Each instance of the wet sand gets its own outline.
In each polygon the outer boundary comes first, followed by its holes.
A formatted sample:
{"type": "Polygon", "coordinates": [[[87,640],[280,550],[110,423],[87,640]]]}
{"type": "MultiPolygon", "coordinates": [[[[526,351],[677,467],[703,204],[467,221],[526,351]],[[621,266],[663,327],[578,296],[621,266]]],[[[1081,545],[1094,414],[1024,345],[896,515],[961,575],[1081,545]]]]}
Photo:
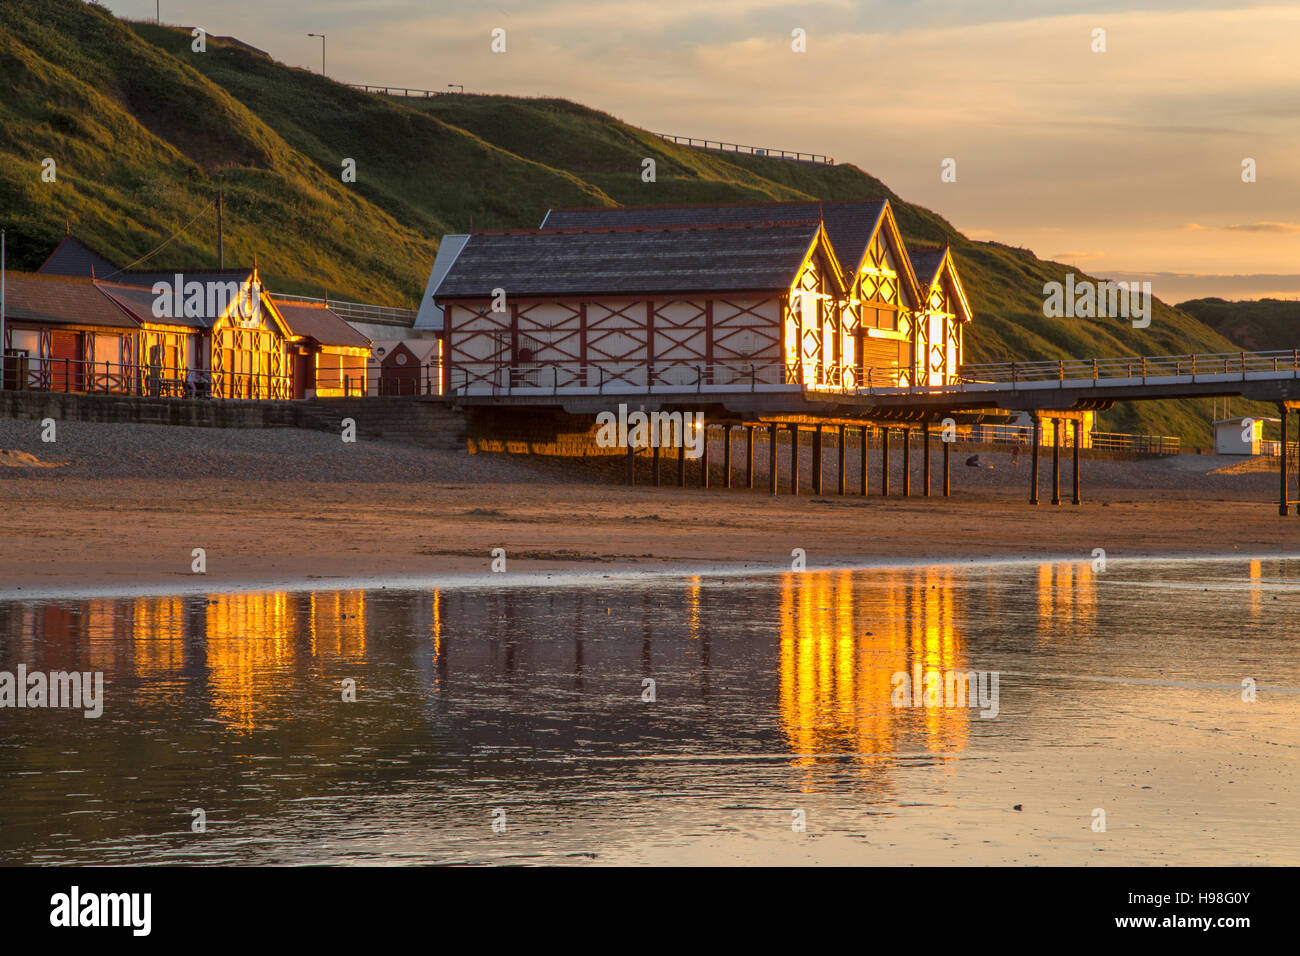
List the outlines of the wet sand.
{"type": "Polygon", "coordinates": [[[493,548],[506,549],[508,571],[599,571],[680,567],[789,568],[793,548],[805,549],[808,567],[1051,557],[1086,558],[1099,547],[1113,560],[1139,556],[1272,555],[1300,552],[1300,518],[1280,519],[1275,502],[1259,489],[1208,499],[1204,492],[1092,488],[1081,506],[1028,505],[1022,488],[959,491],[950,499],[767,495],[759,492],[639,487],[551,479],[543,469],[531,483],[343,482],[9,478],[0,485],[0,594],[58,589],[170,590],[198,583],[191,569],[193,548],[206,550],[205,586],[301,583],[317,587],[362,578],[395,580],[489,572],[493,548]]]}

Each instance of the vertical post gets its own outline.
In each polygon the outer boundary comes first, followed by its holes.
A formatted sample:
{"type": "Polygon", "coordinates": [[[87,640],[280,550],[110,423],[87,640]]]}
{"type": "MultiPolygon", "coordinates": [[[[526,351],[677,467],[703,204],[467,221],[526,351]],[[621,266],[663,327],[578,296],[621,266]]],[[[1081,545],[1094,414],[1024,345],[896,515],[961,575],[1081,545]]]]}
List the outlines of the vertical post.
{"type": "Polygon", "coordinates": [[[861,496],[868,496],[869,485],[868,478],[868,449],[869,427],[864,425],[861,430],[861,440],[862,444],[860,458],[861,456],[861,496]]]}
{"type": "Polygon", "coordinates": [[[629,441],[627,448],[627,483],[629,487],[635,486],[635,446],[629,441]]]}
{"type": "Polygon", "coordinates": [[[1059,455],[1061,435],[1061,418],[1053,417],[1053,440],[1052,463],[1053,474],[1052,497],[1052,504],[1057,506],[1061,504],[1059,489],[1059,455]]]}
{"type": "Polygon", "coordinates": [[[1073,421],[1073,485],[1072,504],[1077,505],[1081,504],[1080,485],[1080,464],[1081,432],[1082,417],[1073,421]]]}
{"type": "Polygon", "coordinates": [[[746,427],[746,488],[752,490],[754,481],[754,436],[755,430],[754,426],[750,425],[746,427]]]}
{"type": "Polygon", "coordinates": [[[660,469],[661,453],[661,449],[656,437],[652,452],[652,479],[654,487],[660,487],[661,483],[661,473],[660,469]]]}
{"type": "Polygon", "coordinates": [[[904,498],[910,496],[910,485],[911,429],[906,426],[903,430],[903,473],[902,478],[903,494],[904,498]]]}
{"type": "Polygon", "coordinates": [[[730,424],[723,426],[722,430],[724,438],[724,488],[729,490],[731,488],[732,464],[732,429],[730,424]]]}
{"type": "Polygon", "coordinates": [[[838,430],[839,456],[838,459],[838,494],[842,496],[846,494],[846,438],[847,430],[845,425],[839,425],[838,430]]]}
{"type": "MultiPolygon", "coordinates": [[[[1300,487],[1300,420],[1297,423],[1297,435],[1298,439],[1297,444],[1297,467],[1296,474],[1298,487],[1300,487]]],[[[1300,505],[1297,508],[1297,515],[1300,515],[1300,505]]],[[[1285,429],[1283,433],[1284,439],[1284,452],[1285,450],[1285,429]]]]}
{"type": "Polygon", "coordinates": [[[823,448],[822,444],[823,428],[820,424],[815,427],[813,434],[812,463],[812,477],[813,493],[820,496],[823,490],[822,469],[823,448]]]}
{"type": "Polygon", "coordinates": [[[701,488],[708,489],[710,485],[709,467],[710,463],[709,444],[709,429],[707,425],[701,424],[699,429],[702,433],[702,448],[701,463],[702,465],[700,483],[701,488]]]}
{"type": "Polygon", "coordinates": [[[882,480],[881,478],[882,489],[881,494],[885,497],[889,497],[890,487],[890,428],[886,426],[882,428],[882,480]]]}
{"type": "Polygon", "coordinates": [[[1287,469],[1286,464],[1286,452],[1285,448],[1288,428],[1288,409],[1285,403],[1279,403],[1278,407],[1280,419],[1282,443],[1279,472],[1279,516],[1285,516],[1289,514],[1287,469]]]}
{"type": "Polygon", "coordinates": [[[686,487],[686,445],[684,431],[678,449],[677,463],[678,467],[678,485],[681,489],[686,487]]]}
{"type": "Polygon", "coordinates": [[[1032,441],[1031,493],[1029,503],[1036,506],[1039,502],[1038,490],[1040,442],[1039,421],[1037,415],[1031,417],[1032,441]]]}
{"type": "Polygon", "coordinates": [[[797,496],[799,492],[799,427],[796,423],[789,426],[791,437],[790,472],[790,493],[797,496]]]}
{"type": "Polygon", "coordinates": [[[926,498],[930,496],[930,469],[931,457],[930,426],[928,422],[922,424],[923,456],[923,494],[926,498]]]}
{"type": "Polygon", "coordinates": [[[942,443],[942,465],[943,477],[942,484],[944,497],[950,497],[950,442],[945,439],[942,443]]]}
{"type": "Polygon", "coordinates": [[[770,424],[768,430],[769,452],[769,476],[770,494],[775,497],[778,493],[778,452],[777,448],[778,428],[777,424],[770,424]]]}

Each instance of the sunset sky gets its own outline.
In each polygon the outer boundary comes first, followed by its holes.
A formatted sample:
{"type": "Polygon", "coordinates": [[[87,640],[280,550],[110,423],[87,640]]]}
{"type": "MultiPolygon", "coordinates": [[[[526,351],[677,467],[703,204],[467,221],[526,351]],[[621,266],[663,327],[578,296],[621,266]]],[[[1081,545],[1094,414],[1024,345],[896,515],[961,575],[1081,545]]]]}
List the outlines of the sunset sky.
{"type": "MultiPolygon", "coordinates": [[[[498,0],[460,4],[423,0],[162,0],[162,20],[236,36],[289,64],[320,69],[320,43],[305,33],[327,33],[327,73],[340,81],[437,89],[458,82],[468,91],[567,97],[655,131],[830,154],[878,176],[903,197],[937,211],[974,239],[998,239],[1097,274],[1152,279],[1154,294],[1171,302],[1199,295],[1300,297],[1300,6],[1263,6],[1227,0],[1146,0],[1143,11],[1128,12],[1123,3],[1034,0],[779,3],[774,0],[498,0]],[[957,182],[940,182],[940,165],[948,156],[956,160],[957,182]],[[506,29],[507,53],[491,53],[490,32],[506,29]],[[807,53],[792,52],[791,33],[806,30],[807,53]],[[1242,182],[1242,161],[1257,162],[1257,182],[1242,182]],[[1106,53],[1092,52],[1094,29],[1105,29],[1106,53]]],[[[153,18],[156,0],[109,0],[106,5],[122,17],[153,18]]]]}

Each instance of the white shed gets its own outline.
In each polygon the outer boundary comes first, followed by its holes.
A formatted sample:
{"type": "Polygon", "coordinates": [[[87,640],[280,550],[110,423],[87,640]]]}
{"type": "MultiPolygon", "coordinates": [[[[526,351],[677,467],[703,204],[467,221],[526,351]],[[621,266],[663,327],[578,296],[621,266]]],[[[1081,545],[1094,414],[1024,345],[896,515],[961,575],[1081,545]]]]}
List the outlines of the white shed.
{"type": "Polygon", "coordinates": [[[1263,427],[1265,422],[1281,422],[1276,418],[1231,417],[1212,422],[1216,454],[1229,455],[1255,455],[1268,454],[1277,443],[1263,441],[1263,427]]]}

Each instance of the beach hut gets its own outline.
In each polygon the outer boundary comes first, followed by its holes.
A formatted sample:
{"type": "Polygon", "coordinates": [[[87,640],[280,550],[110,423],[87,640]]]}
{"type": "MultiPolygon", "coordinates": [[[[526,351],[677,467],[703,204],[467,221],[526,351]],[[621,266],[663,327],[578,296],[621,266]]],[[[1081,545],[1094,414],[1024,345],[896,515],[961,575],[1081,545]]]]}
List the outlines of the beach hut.
{"type": "Polygon", "coordinates": [[[1277,418],[1247,417],[1232,417],[1214,421],[1212,425],[1214,436],[1216,454],[1229,455],[1256,455],[1277,453],[1278,442],[1265,442],[1263,438],[1263,427],[1266,422],[1277,423],[1281,421],[1277,418]]]}

